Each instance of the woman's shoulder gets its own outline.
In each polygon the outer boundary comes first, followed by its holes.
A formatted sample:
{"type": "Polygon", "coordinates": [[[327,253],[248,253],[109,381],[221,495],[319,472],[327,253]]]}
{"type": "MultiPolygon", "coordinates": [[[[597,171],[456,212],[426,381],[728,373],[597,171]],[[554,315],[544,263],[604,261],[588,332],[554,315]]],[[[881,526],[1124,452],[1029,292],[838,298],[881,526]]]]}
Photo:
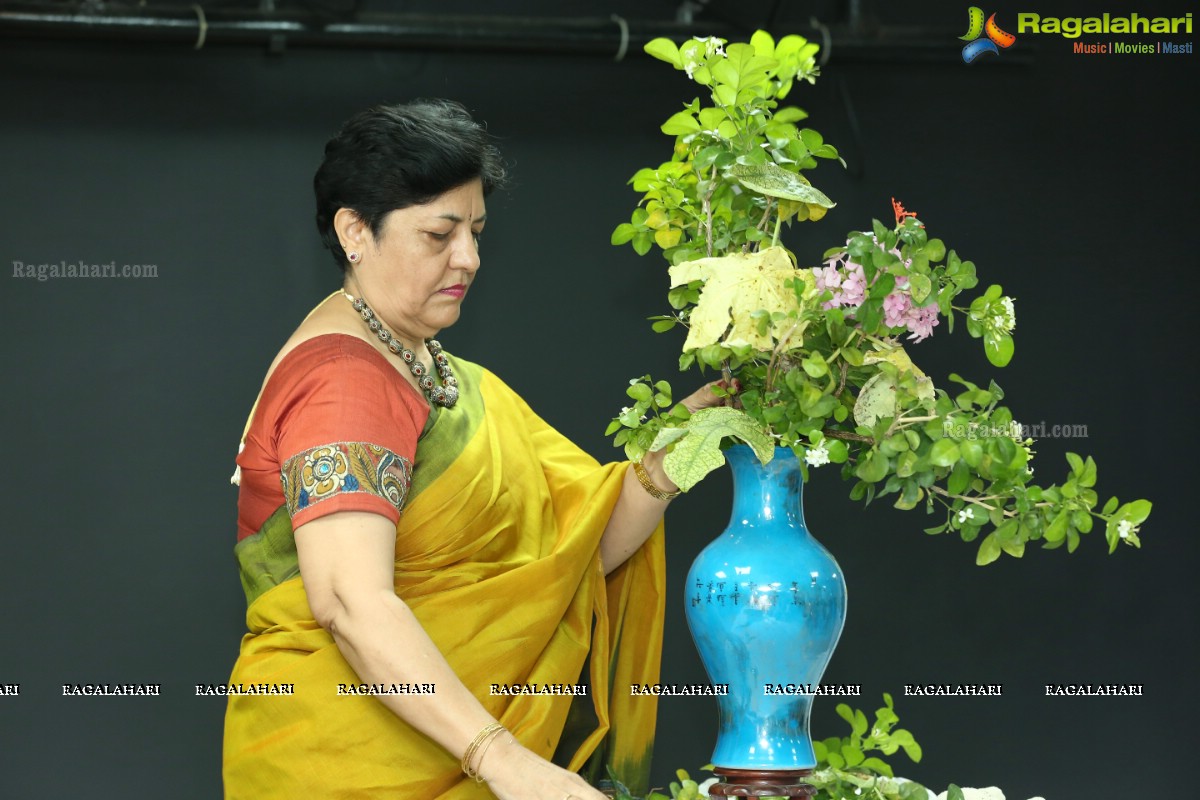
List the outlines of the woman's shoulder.
{"type": "Polygon", "coordinates": [[[365,339],[350,333],[333,331],[314,334],[303,338],[288,341],[275,357],[267,377],[268,382],[279,371],[305,371],[327,362],[346,359],[358,362],[365,362],[374,368],[382,369],[390,366],[378,351],[365,339]]]}

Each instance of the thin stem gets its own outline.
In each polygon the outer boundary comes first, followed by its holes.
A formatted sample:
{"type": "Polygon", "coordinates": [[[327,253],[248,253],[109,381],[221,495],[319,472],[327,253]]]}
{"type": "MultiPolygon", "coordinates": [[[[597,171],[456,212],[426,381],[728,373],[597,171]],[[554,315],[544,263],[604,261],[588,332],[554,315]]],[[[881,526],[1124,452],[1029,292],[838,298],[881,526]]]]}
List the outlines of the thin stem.
{"type": "Polygon", "coordinates": [[[716,176],[717,170],[715,164],[711,170],[709,190],[705,193],[702,202],[702,207],[705,219],[706,247],[706,255],[711,258],[713,254],[713,213],[711,203],[711,199],[716,187],[716,176]]]}
{"type": "Polygon", "coordinates": [[[853,441],[862,442],[873,445],[875,442],[872,437],[849,432],[826,428],[822,431],[827,438],[840,439],[846,441],[853,441]]]}

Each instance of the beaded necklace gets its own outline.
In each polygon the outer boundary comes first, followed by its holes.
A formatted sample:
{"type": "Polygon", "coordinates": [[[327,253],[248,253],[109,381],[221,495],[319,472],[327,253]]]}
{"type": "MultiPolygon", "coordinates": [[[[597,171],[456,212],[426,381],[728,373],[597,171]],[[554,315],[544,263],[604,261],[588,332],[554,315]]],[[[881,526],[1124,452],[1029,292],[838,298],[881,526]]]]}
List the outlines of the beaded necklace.
{"type": "Polygon", "coordinates": [[[425,344],[433,360],[435,368],[441,381],[441,386],[436,385],[432,376],[428,374],[424,365],[418,361],[415,352],[401,344],[386,328],[377,316],[363,300],[343,291],[344,296],[348,299],[370,329],[388,348],[394,354],[398,355],[408,367],[430,403],[449,408],[454,407],[459,395],[458,386],[447,357],[442,351],[440,343],[433,339],[426,339],[425,344]]]}

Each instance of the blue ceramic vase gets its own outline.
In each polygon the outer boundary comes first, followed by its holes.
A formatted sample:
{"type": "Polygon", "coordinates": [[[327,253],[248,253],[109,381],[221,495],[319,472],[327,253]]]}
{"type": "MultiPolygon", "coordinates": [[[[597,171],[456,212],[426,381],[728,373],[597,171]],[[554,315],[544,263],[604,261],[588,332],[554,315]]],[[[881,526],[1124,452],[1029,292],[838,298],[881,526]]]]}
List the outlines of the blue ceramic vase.
{"type": "Polygon", "coordinates": [[[734,480],[733,510],[728,527],[694,560],[686,582],[686,615],[691,632],[712,684],[728,684],[728,694],[719,698],[719,731],[712,762],[717,767],[742,770],[803,770],[816,766],[808,725],[813,697],[802,689],[817,687],[841,634],[846,612],[846,590],[841,571],[833,557],[810,533],[804,521],[802,503],[803,482],[797,458],[789,448],[777,448],[773,460],[764,467],[747,445],[736,445],[725,452],[734,480]]]}

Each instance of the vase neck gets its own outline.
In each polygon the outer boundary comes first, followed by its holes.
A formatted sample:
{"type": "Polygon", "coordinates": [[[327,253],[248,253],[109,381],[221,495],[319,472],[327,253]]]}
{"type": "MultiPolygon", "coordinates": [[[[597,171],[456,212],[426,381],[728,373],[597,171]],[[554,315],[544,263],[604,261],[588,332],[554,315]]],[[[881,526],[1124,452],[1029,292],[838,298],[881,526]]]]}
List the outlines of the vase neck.
{"type": "Polygon", "coordinates": [[[774,459],[765,466],[761,464],[750,447],[738,444],[724,452],[733,473],[734,493],[731,525],[746,521],[782,521],[796,527],[804,528],[802,496],[803,481],[797,458],[790,448],[776,447],[774,459]]]}

